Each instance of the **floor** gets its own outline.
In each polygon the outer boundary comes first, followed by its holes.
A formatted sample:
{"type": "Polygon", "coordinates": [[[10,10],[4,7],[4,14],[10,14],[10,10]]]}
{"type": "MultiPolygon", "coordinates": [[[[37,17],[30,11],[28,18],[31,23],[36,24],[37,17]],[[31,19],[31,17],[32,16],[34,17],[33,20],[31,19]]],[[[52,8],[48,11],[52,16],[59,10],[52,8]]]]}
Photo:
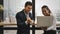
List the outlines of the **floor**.
{"type": "MultiPolygon", "coordinates": [[[[16,34],[17,32],[17,30],[4,30],[4,34],[16,34]]],[[[43,34],[43,30],[37,30],[36,29],[35,34],[43,34]]],[[[30,34],[32,34],[32,30],[30,30],[30,34]]]]}

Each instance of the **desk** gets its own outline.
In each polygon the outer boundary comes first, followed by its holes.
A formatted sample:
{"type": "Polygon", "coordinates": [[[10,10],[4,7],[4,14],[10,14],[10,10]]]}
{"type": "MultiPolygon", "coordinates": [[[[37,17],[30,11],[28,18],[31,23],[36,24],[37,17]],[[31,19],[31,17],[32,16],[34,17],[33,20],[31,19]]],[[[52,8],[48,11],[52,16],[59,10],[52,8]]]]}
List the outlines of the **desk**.
{"type": "MultiPolygon", "coordinates": [[[[3,29],[6,30],[5,32],[9,30],[13,30],[11,31],[16,30],[17,30],[17,24],[16,23],[12,24],[14,23],[7,23],[9,24],[4,24],[4,25],[3,29]]],[[[34,28],[30,27],[30,31],[31,29],[33,34],[34,33],[35,33],[36,30],[41,30],[41,28],[36,27],[34,28]],[[34,32],[32,31],[34,30],[34,32]]]]}
{"type": "MultiPolygon", "coordinates": [[[[17,30],[17,24],[16,23],[8,23],[7,24],[5,23],[5,24],[0,23],[0,25],[1,27],[0,28],[1,30],[0,30],[2,33],[3,34],[3,30],[17,30]],[[9,27],[7,25],[16,25],[15,27],[12,26],[12,27],[9,26],[9,27]],[[5,27],[3,27],[4,25],[5,27]]],[[[35,32],[36,30],[42,30],[41,28],[38,27],[34,27],[34,28],[30,27],[30,30],[32,30],[33,31],[34,30],[34,32],[31,32],[35,34],[35,32]]],[[[60,27],[59,28],[57,27],[57,29],[59,29],[60,30],[60,27]]],[[[59,26],[58,24],[57,26],[59,26]]],[[[59,32],[60,32],[60,31],[59,32]]],[[[0,34],[1,34],[1,33],[0,34]]]]}

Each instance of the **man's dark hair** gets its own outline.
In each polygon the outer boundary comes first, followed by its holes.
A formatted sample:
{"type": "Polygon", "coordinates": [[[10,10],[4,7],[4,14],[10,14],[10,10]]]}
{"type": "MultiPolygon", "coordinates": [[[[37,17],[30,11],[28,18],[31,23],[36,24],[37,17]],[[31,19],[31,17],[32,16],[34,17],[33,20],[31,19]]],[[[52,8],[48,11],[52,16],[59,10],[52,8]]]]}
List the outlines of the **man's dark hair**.
{"type": "Polygon", "coordinates": [[[32,2],[28,1],[25,3],[25,7],[29,5],[32,6],[32,2]]]}

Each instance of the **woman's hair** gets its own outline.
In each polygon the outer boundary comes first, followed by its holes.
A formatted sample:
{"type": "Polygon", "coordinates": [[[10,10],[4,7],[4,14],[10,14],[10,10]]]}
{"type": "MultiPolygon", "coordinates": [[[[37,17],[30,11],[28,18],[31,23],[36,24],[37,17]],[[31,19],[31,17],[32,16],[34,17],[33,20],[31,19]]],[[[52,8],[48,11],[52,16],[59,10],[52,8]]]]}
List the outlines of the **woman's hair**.
{"type": "Polygon", "coordinates": [[[43,4],[42,9],[45,8],[50,11],[48,12],[51,13],[50,8],[49,10],[48,6],[44,5],[43,4]]]}

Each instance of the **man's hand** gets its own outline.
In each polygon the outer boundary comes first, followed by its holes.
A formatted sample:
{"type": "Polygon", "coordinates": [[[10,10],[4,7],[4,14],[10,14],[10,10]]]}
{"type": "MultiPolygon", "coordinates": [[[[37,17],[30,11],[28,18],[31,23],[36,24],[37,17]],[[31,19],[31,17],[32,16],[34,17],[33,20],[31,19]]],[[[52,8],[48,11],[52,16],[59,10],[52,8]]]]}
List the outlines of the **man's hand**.
{"type": "Polygon", "coordinates": [[[31,18],[27,18],[27,20],[26,20],[29,25],[32,21],[31,18]]]}
{"type": "Polygon", "coordinates": [[[33,25],[33,26],[36,25],[34,21],[35,20],[30,19],[32,18],[27,18],[27,23],[33,25]]]}
{"type": "Polygon", "coordinates": [[[33,26],[37,25],[34,21],[32,24],[33,26]]]}

